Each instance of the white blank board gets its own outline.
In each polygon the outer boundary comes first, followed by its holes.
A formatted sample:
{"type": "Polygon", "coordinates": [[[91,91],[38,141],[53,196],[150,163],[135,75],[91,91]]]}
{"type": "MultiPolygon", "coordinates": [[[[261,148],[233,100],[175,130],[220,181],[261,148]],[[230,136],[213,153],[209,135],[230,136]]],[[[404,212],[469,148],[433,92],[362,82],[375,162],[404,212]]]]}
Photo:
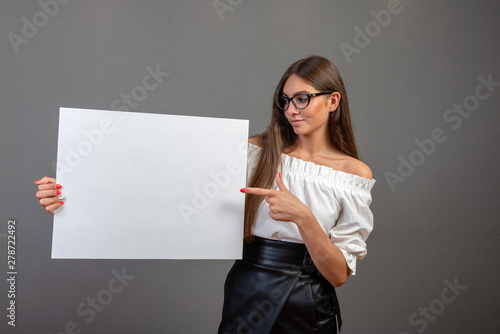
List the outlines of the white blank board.
{"type": "Polygon", "coordinates": [[[240,259],[242,254],[244,197],[238,190],[245,186],[248,132],[248,120],[242,120],[67,108],[60,108],[56,181],[63,186],[62,195],[66,197],[65,203],[54,215],[52,258],[123,259],[240,259]]]}

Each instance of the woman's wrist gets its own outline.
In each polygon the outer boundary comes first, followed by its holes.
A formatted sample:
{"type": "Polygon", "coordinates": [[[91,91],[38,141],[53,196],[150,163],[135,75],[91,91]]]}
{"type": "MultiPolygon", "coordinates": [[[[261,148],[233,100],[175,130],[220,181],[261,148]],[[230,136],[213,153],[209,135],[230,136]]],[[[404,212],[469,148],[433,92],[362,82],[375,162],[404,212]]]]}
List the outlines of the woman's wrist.
{"type": "Polygon", "coordinates": [[[312,212],[309,208],[305,206],[305,208],[297,217],[294,222],[299,228],[306,228],[308,224],[312,222],[317,221],[316,220],[312,212]]]}

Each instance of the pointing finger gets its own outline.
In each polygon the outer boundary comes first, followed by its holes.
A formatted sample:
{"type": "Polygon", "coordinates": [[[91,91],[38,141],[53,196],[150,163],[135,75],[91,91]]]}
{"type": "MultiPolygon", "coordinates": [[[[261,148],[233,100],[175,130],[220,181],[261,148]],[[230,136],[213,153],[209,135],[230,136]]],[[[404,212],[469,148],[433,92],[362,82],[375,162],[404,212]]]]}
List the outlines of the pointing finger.
{"type": "Polygon", "coordinates": [[[242,188],[240,191],[243,193],[256,195],[261,196],[271,196],[275,190],[265,189],[261,188],[245,187],[247,188],[242,188]]]}

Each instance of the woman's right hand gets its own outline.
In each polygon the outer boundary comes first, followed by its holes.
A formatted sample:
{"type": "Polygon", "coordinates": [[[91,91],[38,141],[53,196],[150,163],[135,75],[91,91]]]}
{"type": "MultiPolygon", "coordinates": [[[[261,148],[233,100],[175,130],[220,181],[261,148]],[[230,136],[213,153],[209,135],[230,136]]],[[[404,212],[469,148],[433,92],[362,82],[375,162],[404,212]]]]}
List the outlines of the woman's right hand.
{"type": "Polygon", "coordinates": [[[34,182],[38,187],[38,191],[35,196],[40,200],[40,204],[45,207],[46,211],[52,214],[60,207],[64,204],[63,200],[65,199],[61,194],[60,190],[62,187],[61,185],[57,184],[55,178],[47,177],[43,177],[43,178],[34,182]]]}

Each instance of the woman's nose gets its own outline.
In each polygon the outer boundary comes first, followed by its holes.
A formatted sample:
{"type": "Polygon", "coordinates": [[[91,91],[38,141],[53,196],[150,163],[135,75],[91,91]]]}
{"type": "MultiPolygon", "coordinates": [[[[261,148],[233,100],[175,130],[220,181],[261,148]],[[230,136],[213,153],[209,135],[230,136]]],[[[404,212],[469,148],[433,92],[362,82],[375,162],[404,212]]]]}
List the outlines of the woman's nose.
{"type": "Polygon", "coordinates": [[[291,114],[293,114],[291,115],[297,114],[299,113],[299,109],[292,103],[290,103],[290,104],[287,111],[291,114]]]}

